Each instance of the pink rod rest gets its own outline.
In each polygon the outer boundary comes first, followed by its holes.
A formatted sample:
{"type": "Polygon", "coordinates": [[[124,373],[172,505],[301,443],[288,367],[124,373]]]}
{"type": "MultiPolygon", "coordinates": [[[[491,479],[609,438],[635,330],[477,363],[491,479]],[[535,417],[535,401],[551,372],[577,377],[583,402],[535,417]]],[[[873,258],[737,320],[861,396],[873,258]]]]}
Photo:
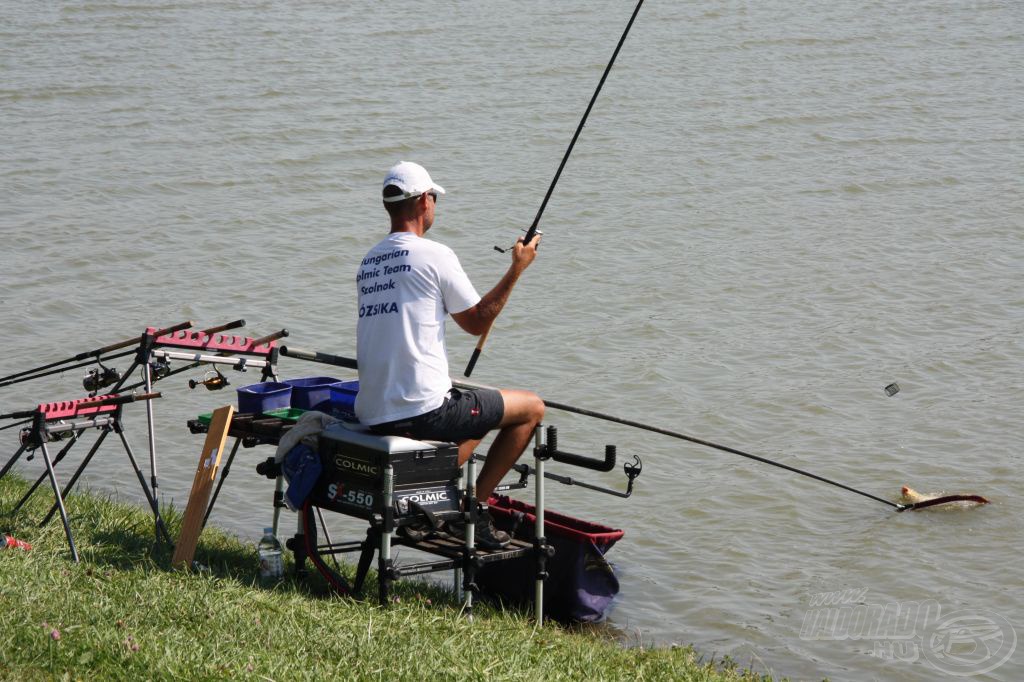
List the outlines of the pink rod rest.
{"type": "Polygon", "coordinates": [[[111,412],[117,410],[117,405],[111,404],[91,405],[116,396],[114,394],[94,397],[39,404],[36,409],[47,420],[63,419],[78,416],[111,412]]]}

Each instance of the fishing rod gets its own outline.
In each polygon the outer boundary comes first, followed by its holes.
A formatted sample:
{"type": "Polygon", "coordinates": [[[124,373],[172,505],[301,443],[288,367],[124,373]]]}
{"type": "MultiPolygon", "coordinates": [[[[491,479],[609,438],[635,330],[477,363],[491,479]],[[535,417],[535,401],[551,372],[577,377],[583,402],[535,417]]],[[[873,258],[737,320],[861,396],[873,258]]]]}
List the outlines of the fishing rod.
{"type": "MultiPolygon", "coordinates": [[[[44,370],[29,370],[36,373],[29,375],[27,371],[16,378],[4,381],[0,381],[0,387],[4,387],[10,385],[29,381],[51,375],[58,374],[71,370],[89,366],[98,363],[102,365],[102,363],[131,355],[137,352],[133,349],[105,356],[97,356],[83,362],[78,362],[74,364],[68,364],[44,370]]],[[[133,343],[138,341],[133,339],[133,343]]]]}
{"type": "MultiPolygon", "coordinates": [[[[583,115],[542,202],[534,220],[523,239],[523,244],[528,245],[537,233],[539,222],[569,157],[613,65],[639,12],[644,0],[639,0],[602,75],[598,85],[583,115]]],[[[465,377],[469,378],[480,356],[490,330],[490,326],[480,336],[464,372],[465,377]]],[[[504,254],[505,250],[496,246],[495,249],[504,254]]]]}
{"type": "Polygon", "coordinates": [[[551,401],[543,401],[547,407],[632,427],[660,434],[723,451],[777,467],[832,485],[893,507],[898,511],[902,511],[913,506],[899,504],[801,469],[794,467],[766,458],[713,442],[674,431],[598,412],[551,401]]]}
{"type": "MultiPolygon", "coordinates": [[[[19,372],[0,378],[0,386],[19,382],[10,380],[70,363],[83,361],[91,358],[95,359],[110,352],[140,343],[145,334],[97,349],[84,352],[66,359],[54,362],[32,369],[19,372]]],[[[157,336],[173,333],[193,326],[193,322],[189,320],[156,332],[157,336]]]]}
{"type": "Polygon", "coordinates": [[[933,506],[955,502],[971,502],[979,504],[988,504],[988,500],[982,496],[961,494],[947,495],[928,500],[910,503],[896,503],[852,487],[798,468],[733,448],[681,433],[602,413],[552,401],[544,400],[544,404],[548,407],[624,425],[660,434],[716,449],[774,466],[826,483],[882,503],[893,508],[898,512],[923,509],[933,506]]]}
{"type": "MultiPolygon", "coordinates": [[[[938,498],[907,504],[897,503],[858,489],[798,468],[747,452],[682,433],[603,413],[545,399],[542,399],[546,407],[636,428],[701,445],[740,456],[786,470],[851,492],[892,507],[898,512],[921,509],[951,502],[964,501],[984,503],[985,499],[975,495],[949,495],[938,498]]],[[[291,348],[284,346],[281,350],[281,354],[288,357],[358,369],[357,360],[327,353],[291,348]]],[[[454,387],[471,389],[490,387],[474,382],[452,381],[454,387]]]]}
{"type": "MultiPolygon", "coordinates": [[[[135,354],[138,349],[132,349],[111,355],[104,354],[117,349],[140,342],[139,338],[133,338],[104,348],[86,352],[64,360],[14,374],[0,380],[0,387],[24,382],[96,364],[100,365],[101,371],[91,370],[83,380],[83,386],[87,391],[94,392],[116,383],[122,378],[116,370],[104,367],[103,363],[135,354]],[[65,364],[73,362],[77,364],[65,364]]],[[[199,333],[208,335],[245,326],[245,321],[241,319],[232,322],[202,330],[199,333]]],[[[193,323],[187,322],[158,331],[153,336],[160,336],[189,328],[193,323]]]]}

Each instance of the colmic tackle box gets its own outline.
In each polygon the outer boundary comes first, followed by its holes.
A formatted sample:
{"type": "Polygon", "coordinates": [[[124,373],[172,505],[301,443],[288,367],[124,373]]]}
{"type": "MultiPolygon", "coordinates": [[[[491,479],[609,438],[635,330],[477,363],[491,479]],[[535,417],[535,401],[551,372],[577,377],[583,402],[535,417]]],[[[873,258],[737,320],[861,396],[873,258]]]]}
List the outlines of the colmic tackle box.
{"type": "Polygon", "coordinates": [[[354,429],[339,423],[324,430],[318,438],[318,450],[323,470],[313,491],[315,501],[320,506],[347,514],[364,517],[382,508],[385,470],[389,463],[393,469],[393,494],[390,503],[401,517],[418,505],[431,511],[442,512],[458,508],[458,478],[460,471],[457,445],[443,442],[414,440],[398,436],[382,436],[354,429]]]}
{"type": "Polygon", "coordinates": [[[323,476],[347,480],[359,479],[383,483],[384,469],[389,464],[394,468],[394,486],[447,481],[459,474],[457,444],[434,441],[420,441],[398,436],[380,436],[369,432],[355,430],[342,422],[333,425],[321,433],[318,440],[318,449],[323,467],[323,476]]]}

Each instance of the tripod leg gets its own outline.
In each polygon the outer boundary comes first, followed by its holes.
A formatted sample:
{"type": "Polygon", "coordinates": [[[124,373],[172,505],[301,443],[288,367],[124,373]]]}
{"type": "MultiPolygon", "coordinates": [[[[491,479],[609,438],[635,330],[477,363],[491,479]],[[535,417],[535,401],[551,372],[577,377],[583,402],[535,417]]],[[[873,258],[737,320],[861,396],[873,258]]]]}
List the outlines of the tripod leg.
{"type": "Polygon", "coordinates": [[[45,443],[42,443],[41,448],[45,463],[52,487],[55,495],[56,505],[59,511],[73,559],[77,564],[79,561],[79,556],[75,546],[71,529],[61,493],[45,443]]]}
{"type": "MultiPolygon", "coordinates": [[[[44,471],[37,479],[27,492],[22,497],[12,510],[12,513],[16,513],[31,497],[37,489],[48,476],[44,471]]],[[[78,440],[83,431],[82,430],[75,432],[72,438],[58,453],[53,462],[54,467],[59,464],[78,440]]]]}
{"type": "Polygon", "coordinates": [[[28,445],[25,444],[20,446],[13,456],[8,461],[0,472],[0,479],[2,479],[10,470],[19,458],[22,453],[27,449],[28,445]]]}
{"type": "Polygon", "coordinates": [[[159,510],[157,500],[151,492],[140,469],[124,434],[122,425],[119,420],[115,422],[114,427],[120,438],[145,495],[149,503],[154,515],[157,538],[162,534],[169,547],[173,547],[174,543],[171,538],[166,528],[159,510]]]}
{"type": "MultiPolygon", "coordinates": [[[[149,443],[152,494],[154,510],[158,520],[158,525],[163,525],[160,519],[156,501],[159,497],[157,475],[155,430],[153,408],[153,400],[146,400],[146,409],[149,443]]],[[[151,365],[147,362],[144,366],[145,389],[147,393],[152,393],[152,372],[151,365]]],[[[168,544],[173,545],[168,536],[168,544]]],[[[134,458],[129,451],[130,457],[132,457],[134,466],[134,458]]]]}
{"type": "MultiPolygon", "coordinates": [[[[79,478],[106,437],[110,430],[105,428],[93,445],[86,457],[81,463],[66,486],[62,494],[63,499],[68,496],[79,478]]],[[[39,524],[41,527],[47,524],[58,510],[58,505],[56,502],[50,509],[45,517],[39,524]]]]}

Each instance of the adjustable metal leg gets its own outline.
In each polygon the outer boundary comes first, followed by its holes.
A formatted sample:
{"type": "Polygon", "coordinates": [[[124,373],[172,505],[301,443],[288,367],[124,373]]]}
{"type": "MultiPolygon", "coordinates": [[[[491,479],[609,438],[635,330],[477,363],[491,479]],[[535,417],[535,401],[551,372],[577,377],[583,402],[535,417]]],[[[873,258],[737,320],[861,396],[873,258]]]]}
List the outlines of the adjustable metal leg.
{"type": "Polygon", "coordinates": [[[382,519],[383,523],[380,534],[380,546],[378,558],[378,568],[379,600],[381,605],[387,605],[389,590],[392,577],[391,541],[394,528],[394,514],[392,510],[392,502],[394,491],[394,467],[389,463],[385,468],[384,475],[382,507],[382,519]]]}
{"type": "Polygon", "coordinates": [[[73,560],[77,563],[80,561],[78,553],[74,543],[73,537],[63,499],[45,442],[40,445],[47,471],[55,497],[56,505],[59,510],[73,560]]]}
{"type": "Polygon", "coordinates": [[[544,508],[545,502],[544,488],[545,484],[544,472],[545,462],[540,456],[543,443],[543,428],[538,424],[535,433],[535,517],[535,546],[537,573],[535,584],[535,617],[538,627],[543,623],[543,612],[544,584],[546,576],[546,557],[540,556],[545,548],[546,540],[544,536],[545,530],[544,508]]]}
{"type": "Polygon", "coordinates": [[[0,471],[0,480],[4,477],[14,465],[21,455],[27,448],[29,444],[22,444],[0,471]]]}
{"type": "MultiPolygon", "coordinates": [[[[104,429],[86,456],[75,471],[68,483],[65,487],[61,497],[65,498],[68,496],[88,464],[97,451],[109,432],[109,427],[104,429]]],[[[39,525],[43,526],[47,524],[58,510],[58,504],[55,502],[39,525]]]]}
{"type": "MultiPolygon", "coordinates": [[[[463,591],[463,575],[462,564],[455,566],[453,573],[453,592],[456,602],[463,600],[464,596],[463,591]]],[[[462,466],[460,474],[463,481],[468,481],[467,467],[469,466],[468,462],[462,466]]],[[[468,505],[468,489],[465,498],[467,500],[466,504],[468,505]]],[[[468,554],[468,547],[466,551],[468,554]]]]}
{"type": "Polygon", "coordinates": [[[361,592],[371,564],[374,554],[377,549],[379,542],[379,535],[371,524],[367,530],[367,536],[362,545],[360,556],[358,561],[355,581],[353,585],[353,591],[357,594],[361,592]]]}
{"type": "MultiPolygon", "coordinates": [[[[305,563],[307,556],[305,537],[306,516],[309,512],[304,508],[297,509],[297,527],[295,535],[285,544],[292,552],[294,560],[295,576],[301,576],[306,575],[305,563]]],[[[315,527],[315,520],[313,524],[315,527]]]]}
{"type": "Polygon", "coordinates": [[[475,530],[476,508],[476,460],[475,455],[471,455],[466,464],[466,502],[467,506],[466,513],[464,558],[464,611],[468,619],[472,622],[473,596],[476,589],[475,578],[475,530]]]}
{"type": "Polygon", "coordinates": [[[154,515],[156,533],[158,542],[161,533],[169,546],[173,548],[174,544],[166,528],[160,513],[157,499],[147,485],[143,473],[139,467],[132,451],[124,434],[122,426],[119,420],[114,423],[114,428],[120,438],[131,463],[132,467],[136,474],[142,489],[149,503],[154,515]]]}
{"type": "MultiPolygon", "coordinates": [[[[31,497],[37,489],[48,476],[44,471],[37,479],[14,507],[11,513],[16,513],[31,497]]],[[[59,464],[78,440],[83,431],[76,431],[70,441],[58,452],[53,461],[54,467],[59,464]]]]}
{"type": "MultiPolygon", "coordinates": [[[[157,476],[156,451],[155,431],[153,405],[153,400],[146,400],[146,409],[149,443],[152,497],[155,501],[159,499],[157,476]]],[[[146,362],[143,367],[145,382],[145,389],[146,393],[152,393],[152,371],[150,363],[146,362]]],[[[154,510],[156,510],[156,503],[154,503],[154,510]]]]}
{"type": "Polygon", "coordinates": [[[277,476],[275,483],[273,519],[272,525],[274,536],[278,535],[280,515],[283,506],[285,483],[283,474],[277,476]]]}

